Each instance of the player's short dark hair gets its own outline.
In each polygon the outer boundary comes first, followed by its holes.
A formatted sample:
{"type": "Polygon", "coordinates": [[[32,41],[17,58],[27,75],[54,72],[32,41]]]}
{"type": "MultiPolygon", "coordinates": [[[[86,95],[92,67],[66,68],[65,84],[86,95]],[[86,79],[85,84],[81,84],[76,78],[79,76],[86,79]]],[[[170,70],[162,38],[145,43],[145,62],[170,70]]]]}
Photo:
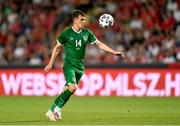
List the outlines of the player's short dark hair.
{"type": "Polygon", "coordinates": [[[84,16],[85,16],[85,13],[83,11],[79,10],[76,10],[72,12],[72,19],[77,18],[79,15],[84,16]]]}

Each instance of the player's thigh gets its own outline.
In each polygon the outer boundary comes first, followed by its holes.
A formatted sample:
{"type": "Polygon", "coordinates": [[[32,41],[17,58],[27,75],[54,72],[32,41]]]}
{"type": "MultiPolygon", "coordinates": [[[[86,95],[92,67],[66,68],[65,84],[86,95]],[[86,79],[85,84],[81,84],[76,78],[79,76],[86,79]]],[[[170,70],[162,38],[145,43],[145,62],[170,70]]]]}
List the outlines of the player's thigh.
{"type": "Polygon", "coordinates": [[[77,70],[79,71],[75,71],[75,75],[77,84],[78,84],[81,78],[84,73],[84,71],[82,70],[77,70]]]}
{"type": "Polygon", "coordinates": [[[73,68],[68,66],[64,67],[63,67],[65,79],[66,79],[66,83],[65,86],[67,86],[69,84],[77,84],[76,79],[75,72],[73,68]]]}

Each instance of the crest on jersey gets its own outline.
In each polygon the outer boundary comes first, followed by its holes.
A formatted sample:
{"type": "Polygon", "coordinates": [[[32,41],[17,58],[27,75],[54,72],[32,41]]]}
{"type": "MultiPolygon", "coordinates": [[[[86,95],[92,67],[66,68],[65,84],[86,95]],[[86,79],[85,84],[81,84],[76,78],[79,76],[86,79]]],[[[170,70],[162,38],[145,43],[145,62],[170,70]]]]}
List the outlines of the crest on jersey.
{"type": "Polygon", "coordinates": [[[86,41],[88,40],[88,36],[86,35],[82,37],[84,38],[83,39],[86,41]]]}

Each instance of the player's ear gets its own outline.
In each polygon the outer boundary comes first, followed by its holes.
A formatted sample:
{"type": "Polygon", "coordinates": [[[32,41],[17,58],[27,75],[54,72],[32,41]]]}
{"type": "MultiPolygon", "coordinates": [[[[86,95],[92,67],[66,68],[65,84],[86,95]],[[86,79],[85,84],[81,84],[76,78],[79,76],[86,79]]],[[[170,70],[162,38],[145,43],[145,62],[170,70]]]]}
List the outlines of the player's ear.
{"type": "Polygon", "coordinates": [[[77,20],[78,18],[78,17],[74,18],[73,19],[74,24],[77,20]]]}

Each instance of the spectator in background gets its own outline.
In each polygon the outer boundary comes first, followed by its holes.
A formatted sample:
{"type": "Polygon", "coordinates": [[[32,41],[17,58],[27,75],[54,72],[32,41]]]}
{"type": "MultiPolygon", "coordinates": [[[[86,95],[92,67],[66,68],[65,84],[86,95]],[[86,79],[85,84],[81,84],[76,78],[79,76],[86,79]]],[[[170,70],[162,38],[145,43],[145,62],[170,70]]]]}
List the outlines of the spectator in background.
{"type": "MultiPolygon", "coordinates": [[[[47,63],[47,58],[50,54],[54,43],[51,43],[57,36],[70,22],[69,13],[74,9],[82,9],[89,15],[88,20],[88,28],[90,26],[99,39],[105,38],[105,40],[114,49],[121,46],[122,49],[130,54],[128,58],[124,59],[108,57],[108,53],[99,52],[92,46],[87,47],[93,50],[87,54],[87,64],[100,64],[104,63],[109,64],[115,64],[124,63],[128,64],[139,63],[175,63],[179,62],[180,56],[179,50],[180,44],[179,32],[180,22],[180,1],[174,0],[135,0],[131,1],[127,0],[119,1],[118,0],[108,1],[99,0],[95,1],[87,0],[72,0],[67,2],[67,0],[34,0],[30,1],[14,0],[0,0],[0,64],[19,64],[42,65],[47,63]],[[110,29],[103,29],[98,26],[98,18],[103,13],[110,13],[114,16],[115,22],[114,26],[110,29]],[[167,60],[167,57],[171,57],[171,60],[167,60]],[[165,47],[165,42],[169,47],[165,47]],[[96,55],[100,53],[100,56],[96,55]]],[[[62,58],[57,61],[62,63],[62,58]]]]}

